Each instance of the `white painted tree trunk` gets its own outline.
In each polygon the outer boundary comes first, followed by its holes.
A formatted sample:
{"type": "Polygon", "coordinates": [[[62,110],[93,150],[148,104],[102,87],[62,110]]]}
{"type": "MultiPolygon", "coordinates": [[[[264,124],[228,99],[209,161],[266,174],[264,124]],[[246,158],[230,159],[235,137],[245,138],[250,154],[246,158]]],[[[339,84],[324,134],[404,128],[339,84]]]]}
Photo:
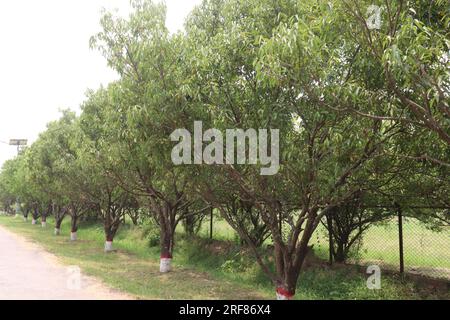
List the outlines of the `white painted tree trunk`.
{"type": "Polygon", "coordinates": [[[41,222],[41,224],[42,228],[46,228],[47,225],[46,222],[41,222]]]}
{"type": "Polygon", "coordinates": [[[113,242],[111,241],[106,241],[105,244],[104,250],[106,253],[114,251],[113,250],[113,242]]]}
{"type": "Polygon", "coordinates": [[[32,225],[36,225],[37,223],[36,219],[32,219],[32,225]]]}
{"type": "Polygon", "coordinates": [[[61,234],[61,232],[60,228],[55,228],[54,230],[54,234],[57,236],[61,234]]]}
{"type": "Polygon", "coordinates": [[[171,258],[161,258],[160,261],[160,272],[163,273],[167,273],[171,271],[172,269],[172,264],[171,266],[172,260],[171,258]]]}
{"type": "Polygon", "coordinates": [[[28,218],[27,217],[23,217],[23,221],[26,222],[28,221],[28,218]]]}
{"type": "Polygon", "coordinates": [[[276,292],[277,300],[282,301],[293,300],[294,296],[294,295],[287,293],[284,289],[279,288],[276,292]]]}
{"type": "Polygon", "coordinates": [[[71,232],[70,239],[72,241],[76,241],[77,239],[77,232],[71,232]]]}

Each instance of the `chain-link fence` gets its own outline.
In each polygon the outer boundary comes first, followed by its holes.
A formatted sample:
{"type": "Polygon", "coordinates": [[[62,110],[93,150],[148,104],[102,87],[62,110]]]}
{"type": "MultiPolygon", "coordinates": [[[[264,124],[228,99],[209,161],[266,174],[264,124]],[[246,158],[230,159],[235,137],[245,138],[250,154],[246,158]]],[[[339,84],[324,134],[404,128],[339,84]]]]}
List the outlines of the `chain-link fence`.
{"type": "MultiPolygon", "coordinates": [[[[346,254],[343,262],[365,266],[372,265],[378,265],[382,269],[419,275],[431,278],[450,280],[450,226],[442,227],[438,229],[429,227],[415,218],[399,216],[372,225],[362,232],[362,236],[352,244],[350,249],[346,254]]],[[[325,220],[323,225],[318,230],[315,237],[312,241],[316,253],[322,258],[336,262],[336,250],[337,244],[330,241],[330,234],[327,229],[325,220]],[[335,250],[329,250],[331,245],[335,250]]],[[[352,235],[359,231],[355,229],[352,235]]]]}
{"type": "Polygon", "coordinates": [[[444,227],[439,230],[433,230],[428,228],[422,223],[416,219],[403,216],[399,225],[399,219],[392,219],[381,224],[370,227],[362,238],[360,249],[360,253],[356,260],[360,264],[379,264],[382,268],[396,270],[403,272],[412,273],[434,278],[442,278],[450,280],[450,231],[448,227],[444,227]]]}

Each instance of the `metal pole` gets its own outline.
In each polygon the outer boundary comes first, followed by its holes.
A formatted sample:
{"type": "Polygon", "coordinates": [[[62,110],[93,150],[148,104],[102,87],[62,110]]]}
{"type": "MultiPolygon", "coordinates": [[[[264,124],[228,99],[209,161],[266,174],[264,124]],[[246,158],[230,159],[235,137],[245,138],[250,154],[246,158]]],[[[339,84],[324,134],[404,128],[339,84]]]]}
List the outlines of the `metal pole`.
{"type": "Polygon", "coordinates": [[[404,255],[403,236],[403,223],[402,210],[400,206],[398,204],[397,206],[398,220],[399,240],[399,258],[400,270],[400,274],[403,274],[404,272],[404,255]]]}
{"type": "Polygon", "coordinates": [[[333,263],[333,249],[334,245],[333,242],[332,227],[333,225],[332,220],[330,214],[327,214],[326,216],[328,229],[329,243],[329,264],[332,265],[333,263]]]}
{"type": "Polygon", "coordinates": [[[214,208],[211,208],[210,215],[210,239],[213,239],[213,212],[214,208]]]}

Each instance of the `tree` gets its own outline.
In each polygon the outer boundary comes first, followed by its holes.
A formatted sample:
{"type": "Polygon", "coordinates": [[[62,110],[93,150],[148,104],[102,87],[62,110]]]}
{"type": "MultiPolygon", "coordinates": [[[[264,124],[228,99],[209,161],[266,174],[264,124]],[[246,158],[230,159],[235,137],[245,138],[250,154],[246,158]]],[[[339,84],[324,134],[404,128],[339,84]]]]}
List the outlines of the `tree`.
{"type": "Polygon", "coordinates": [[[442,166],[449,166],[448,157],[450,138],[450,128],[448,120],[450,116],[450,107],[448,103],[450,95],[449,41],[450,19],[447,1],[377,1],[380,8],[380,27],[370,28],[365,15],[367,8],[374,1],[363,1],[347,0],[336,4],[334,9],[347,24],[355,27],[342,32],[348,32],[346,49],[353,51],[354,55],[349,55],[345,62],[345,82],[333,88],[336,98],[346,102],[336,109],[347,112],[352,112],[357,115],[377,119],[400,121],[421,140],[427,139],[433,142],[428,147],[415,150],[414,154],[402,155],[414,161],[426,161],[442,166]],[[375,102],[380,99],[389,100],[389,106],[381,109],[377,103],[361,103],[362,100],[375,102]],[[379,90],[373,91],[369,85],[379,83],[379,90]],[[354,92],[359,92],[360,99],[355,99],[354,92]]]}
{"type": "Polygon", "coordinates": [[[369,200],[369,194],[356,193],[353,198],[343,204],[331,209],[327,215],[327,222],[323,224],[332,238],[332,245],[331,251],[335,262],[342,263],[346,262],[350,254],[352,249],[359,245],[362,240],[364,233],[372,226],[392,216],[391,210],[385,208],[371,207],[372,201],[369,200]]]}
{"type": "Polygon", "coordinates": [[[111,137],[112,131],[105,126],[105,115],[102,111],[104,107],[105,99],[108,99],[107,91],[100,89],[97,93],[91,92],[88,98],[82,106],[83,113],[80,118],[80,122],[79,138],[82,142],[77,149],[77,153],[80,160],[79,165],[90,183],[83,186],[83,193],[90,208],[98,214],[102,219],[104,224],[105,238],[105,252],[109,252],[113,251],[112,244],[115,236],[120,226],[124,221],[127,209],[135,205],[132,201],[132,196],[124,189],[119,184],[109,173],[110,163],[111,137]]]}
{"type": "Polygon", "coordinates": [[[133,12],[127,20],[113,16],[106,12],[101,20],[103,31],[92,38],[91,45],[102,51],[110,66],[120,74],[122,80],[108,88],[107,99],[98,113],[105,117],[106,127],[114,144],[108,151],[110,162],[109,172],[123,188],[137,197],[160,227],[161,257],[161,272],[169,271],[173,254],[175,230],[178,224],[185,219],[187,214],[192,215],[186,209],[199,200],[188,198],[189,180],[185,173],[173,164],[171,158],[171,133],[183,124],[180,119],[191,116],[184,111],[188,99],[181,90],[184,80],[181,76],[182,57],[189,48],[184,47],[182,35],[171,36],[165,26],[166,8],[161,4],[154,4],[150,1],[132,1],[133,12]]]}
{"type": "Polygon", "coordinates": [[[2,208],[5,212],[9,214],[13,214],[13,205],[16,201],[17,194],[16,193],[18,190],[17,186],[18,182],[15,178],[17,177],[19,161],[8,160],[4,163],[2,167],[0,178],[0,201],[2,204],[2,208]]]}
{"type": "MultiPolygon", "coordinates": [[[[193,51],[190,96],[203,108],[208,126],[216,128],[266,128],[279,129],[281,157],[279,173],[274,176],[260,176],[261,165],[234,165],[214,166],[203,182],[202,194],[215,207],[219,208],[225,218],[231,213],[220,202],[224,187],[239,192],[239,199],[254,203],[268,229],[274,244],[275,272],[261,254],[244,224],[228,222],[250,246],[259,264],[275,285],[280,298],[294,296],[299,275],[308,250],[309,240],[322,219],[334,208],[349,201],[362,189],[369,188],[364,180],[374,161],[387,151],[392,140],[402,130],[399,123],[362,118],[358,119],[349,114],[337,113],[327,108],[321,108],[322,104],[337,108],[343,101],[337,100],[330,89],[341,81],[333,59],[343,52],[342,41],[338,34],[342,26],[326,1],[312,4],[293,1],[227,1],[222,3],[205,1],[188,23],[188,35],[198,50],[193,51]]],[[[379,101],[385,107],[387,102],[379,101]]]]}

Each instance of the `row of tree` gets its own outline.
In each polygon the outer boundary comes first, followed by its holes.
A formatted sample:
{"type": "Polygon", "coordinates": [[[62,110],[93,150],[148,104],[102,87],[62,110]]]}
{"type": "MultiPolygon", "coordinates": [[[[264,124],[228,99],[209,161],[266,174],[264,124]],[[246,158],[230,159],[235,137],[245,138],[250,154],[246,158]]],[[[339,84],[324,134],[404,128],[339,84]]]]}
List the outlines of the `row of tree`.
{"type": "Polygon", "coordinates": [[[206,0],[191,13],[185,24],[185,32],[170,34],[165,25],[166,7],[146,0],[132,0],[133,10],[127,20],[104,11],[101,21],[103,31],[91,38],[91,47],[100,50],[121,79],[104,88],[89,92],[80,116],[66,110],[58,121],[52,122],[38,140],[15,159],[4,164],[0,177],[0,201],[8,211],[19,201],[25,214],[44,220],[51,214],[55,217],[57,235],[65,215],[70,216],[74,241],[81,216],[94,212],[103,219],[106,241],[105,250],[111,250],[114,237],[127,214],[136,222],[142,217],[154,218],[160,229],[161,271],[169,271],[173,253],[175,230],[182,220],[192,231],[208,209],[215,208],[251,250],[257,262],[276,287],[279,299],[293,297],[312,234],[326,217],[340,247],[336,247],[335,256],[342,260],[355,240],[368,226],[387,217],[393,204],[401,206],[425,221],[448,225],[450,148],[450,83],[449,52],[450,20],[446,1],[396,0],[377,1],[217,0],[206,0]],[[170,157],[175,144],[170,137],[174,130],[182,128],[194,132],[194,121],[202,121],[204,128],[231,129],[265,128],[280,130],[280,171],[274,176],[260,175],[261,164],[217,165],[175,165],[170,157]],[[375,29],[368,27],[366,11],[373,2],[380,2],[381,25],[375,29]],[[267,259],[262,246],[269,242],[275,259],[267,259]]]}

